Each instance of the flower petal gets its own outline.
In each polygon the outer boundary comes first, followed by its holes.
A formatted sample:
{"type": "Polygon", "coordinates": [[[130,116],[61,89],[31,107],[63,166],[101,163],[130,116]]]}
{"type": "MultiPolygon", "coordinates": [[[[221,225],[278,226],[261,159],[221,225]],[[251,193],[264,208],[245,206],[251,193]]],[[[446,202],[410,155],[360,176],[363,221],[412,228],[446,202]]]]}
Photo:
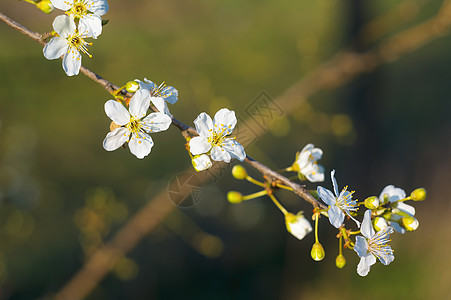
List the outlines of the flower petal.
{"type": "Polygon", "coordinates": [[[342,210],[338,207],[334,205],[335,206],[330,206],[328,211],[329,219],[330,222],[334,227],[339,228],[343,223],[345,215],[342,210]]]}
{"type": "Polygon", "coordinates": [[[52,5],[56,8],[60,10],[66,11],[70,9],[72,4],[74,0],[51,0],[52,5]]]}
{"type": "Polygon", "coordinates": [[[406,194],[404,190],[400,188],[396,188],[396,187],[392,185],[387,185],[382,191],[379,197],[380,201],[383,202],[384,196],[385,195],[387,195],[389,199],[390,202],[395,202],[402,199],[406,197],[406,194]]]}
{"type": "Polygon", "coordinates": [[[207,140],[207,139],[201,136],[200,136],[192,138],[189,142],[189,145],[191,154],[196,155],[206,153],[211,149],[211,145],[207,140]]]}
{"type": "Polygon", "coordinates": [[[376,258],[370,253],[363,257],[362,256],[359,263],[357,267],[357,273],[361,276],[365,276],[369,273],[370,269],[371,266],[376,263],[376,258]]]}
{"type": "Polygon", "coordinates": [[[371,210],[367,210],[364,214],[364,216],[363,221],[361,225],[360,230],[363,235],[364,236],[369,239],[373,237],[375,233],[375,231],[373,228],[371,220],[371,210]]]}
{"type": "Polygon", "coordinates": [[[142,120],[141,123],[145,131],[150,133],[153,132],[159,132],[164,131],[168,129],[172,122],[172,119],[167,115],[161,112],[153,112],[155,113],[150,113],[147,117],[142,120]]]}
{"type": "Polygon", "coordinates": [[[140,88],[142,88],[151,91],[155,89],[157,87],[156,84],[146,78],[144,78],[144,81],[143,81],[136,79],[134,80],[139,83],[140,88]]]}
{"type": "Polygon", "coordinates": [[[324,172],[313,172],[315,173],[305,174],[304,174],[309,181],[312,182],[323,182],[325,177],[324,172]]]}
{"type": "Polygon", "coordinates": [[[333,185],[334,191],[336,196],[338,197],[339,195],[338,185],[336,180],[335,177],[335,170],[332,170],[331,173],[331,178],[333,185]]]}
{"type": "Polygon", "coordinates": [[[396,222],[392,221],[394,222],[389,222],[389,224],[395,231],[400,233],[403,234],[406,232],[406,229],[404,228],[396,222]]]}
{"type": "Polygon", "coordinates": [[[366,238],[365,238],[361,236],[357,236],[356,238],[356,242],[354,248],[354,249],[357,253],[359,257],[362,257],[366,255],[368,251],[368,244],[366,238]]]}
{"type": "Polygon", "coordinates": [[[327,205],[334,206],[336,202],[336,198],[332,193],[331,191],[320,186],[319,187],[318,185],[317,190],[319,196],[327,205]]]}
{"type": "Polygon", "coordinates": [[[178,100],[178,90],[171,86],[167,86],[162,92],[162,95],[166,101],[170,103],[171,104],[175,104],[178,100]]]}
{"type": "Polygon", "coordinates": [[[101,19],[100,17],[93,14],[88,14],[80,18],[79,29],[80,34],[85,37],[92,37],[96,39],[102,32],[102,24],[101,19]]]}
{"type": "Polygon", "coordinates": [[[198,115],[198,116],[194,121],[194,122],[196,129],[200,136],[208,137],[212,135],[213,126],[213,122],[210,116],[204,112],[203,112],[198,115]]]}
{"type": "Polygon", "coordinates": [[[105,150],[109,151],[113,151],[117,149],[123,145],[129,138],[130,132],[127,128],[121,127],[120,127],[111,132],[109,132],[103,142],[103,146],[105,150]]]}
{"type": "Polygon", "coordinates": [[[225,150],[218,146],[216,146],[212,148],[211,153],[211,158],[216,161],[223,161],[227,163],[229,163],[231,159],[231,155],[225,150]]]}
{"type": "Polygon", "coordinates": [[[65,38],[66,38],[75,33],[76,29],[76,25],[74,21],[69,17],[65,15],[61,15],[56,17],[53,23],[53,27],[60,37],[65,38]]]}
{"type": "Polygon", "coordinates": [[[122,126],[125,125],[130,122],[130,115],[126,108],[120,103],[114,100],[110,100],[106,102],[104,107],[106,115],[118,125],[122,126]]]}
{"type": "Polygon", "coordinates": [[[69,46],[67,40],[64,38],[59,37],[55,37],[51,39],[49,43],[47,43],[43,49],[43,53],[46,59],[47,59],[51,60],[60,58],[63,55],[67,52],[69,46]]]}
{"type": "Polygon", "coordinates": [[[68,76],[72,76],[77,75],[79,74],[79,70],[81,66],[81,54],[75,49],[69,49],[70,52],[67,52],[63,59],[62,65],[64,70],[68,76]]]}
{"type": "Polygon", "coordinates": [[[160,112],[165,114],[172,118],[172,114],[170,112],[168,108],[167,103],[162,97],[151,97],[151,101],[159,111],[160,112]]]}
{"type": "Polygon", "coordinates": [[[232,133],[234,128],[235,128],[237,121],[235,114],[235,112],[227,109],[228,108],[223,108],[216,113],[213,122],[215,131],[224,135],[228,135],[232,133]]]}
{"type": "Polygon", "coordinates": [[[300,240],[302,240],[306,235],[312,231],[312,227],[310,223],[306,218],[301,215],[292,216],[292,218],[289,214],[288,217],[286,215],[286,226],[288,231],[294,236],[300,240]]]}
{"type": "Polygon", "coordinates": [[[89,11],[90,11],[96,15],[99,16],[101,16],[107,13],[109,9],[109,8],[108,4],[106,0],[89,0],[91,1],[87,1],[87,3],[89,6],[89,11]]]}
{"type": "Polygon", "coordinates": [[[152,148],[154,144],[152,139],[149,135],[145,133],[139,132],[138,134],[134,133],[131,137],[129,144],[130,152],[136,156],[137,158],[142,159],[150,153],[152,148]]]}
{"type": "Polygon", "coordinates": [[[151,101],[151,97],[149,91],[148,91],[144,89],[139,89],[133,96],[130,101],[129,106],[130,114],[134,117],[138,119],[140,119],[144,117],[145,116],[148,109],[151,101]]]}
{"type": "Polygon", "coordinates": [[[322,158],[323,152],[320,148],[315,148],[310,151],[310,152],[313,161],[316,161],[322,158]]]}
{"type": "Polygon", "coordinates": [[[415,214],[415,208],[412,206],[402,202],[398,202],[396,206],[396,208],[410,215],[410,216],[414,216],[415,214]]]}
{"type": "Polygon", "coordinates": [[[246,157],[246,154],[243,146],[233,139],[225,139],[225,140],[222,145],[222,148],[226,150],[231,156],[232,158],[236,158],[242,162],[246,157]]]}

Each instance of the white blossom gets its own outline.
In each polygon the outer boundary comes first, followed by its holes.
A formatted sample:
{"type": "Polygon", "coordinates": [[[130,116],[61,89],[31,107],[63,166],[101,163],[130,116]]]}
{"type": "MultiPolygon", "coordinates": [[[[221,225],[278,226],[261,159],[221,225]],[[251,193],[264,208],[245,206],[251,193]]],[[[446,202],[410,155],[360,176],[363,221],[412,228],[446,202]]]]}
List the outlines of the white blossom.
{"type": "Polygon", "coordinates": [[[392,227],[389,226],[377,232],[373,228],[371,220],[371,210],[367,210],[364,215],[364,218],[360,229],[363,236],[357,236],[354,248],[360,258],[361,258],[357,268],[357,273],[361,276],[366,276],[369,272],[371,267],[376,261],[378,259],[385,265],[390,264],[394,259],[393,251],[388,244],[389,240],[389,235],[394,232],[392,227]]]}
{"type": "Polygon", "coordinates": [[[120,103],[115,100],[110,100],[105,103],[105,111],[108,117],[115,123],[121,127],[117,128],[111,132],[109,132],[103,142],[103,147],[108,151],[116,150],[128,141],[130,150],[137,158],[142,159],[150,153],[154,144],[152,139],[148,133],[159,132],[168,129],[172,121],[170,117],[163,113],[159,112],[154,112],[145,117],[148,108],[150,104],[150,95],[148,91],[139,89],[131,99],[129,105],[129,111],[120,103]]]}
{"type": "Polygon", "coordinates": [[[320,186],[318,186],[317,191],[320,198],[329,206],[328,211],[329,221],[334,227],[339,228],[343,223],[346,214],[352,219],[356,222],[357,226],[360,227],[360,222],[358,221],[350,215],[351,211],[358,211],[357,201],[352,200],[352,196],[353,192],[347,191],[347,185],[339,194],[337,183],[334,176],[335,174],[335,169],[331,173],[331,177],[333,185],[335,196],[331,191],[320,186]]]}
{"type": "Polygon", "coordinates": [[[319,182],[324,181],[324,167],[316,163],[322,157],[323,151],[319,148],[315,148],[314,144],[308,144],[303,148],[301,152],[297,154],[296,160],[292,166],[293,170],[298,172],[305,176],[310,182],[319,182]]]}
{"type": "Polygon", "coordinates": [[[81,56],[80,51],[86,53],[90,58],[91,56],[87,50],[87,46],[92,44],[87,42],[83,38],[92,37],[87,34],[86,33],[84,25],[80,23],[78,31],[76,25],[72,19],[64,15],[56,17],[53,23],[53,27],[55,31],[59,36],[51,39],[49,43],[46,44],[43,50],[43,53],[46,58],[50,60],[57,59],[64,55],[62,65],[64,70],[68,76],[78,75],[81,65],[81,56]]]}
{"type": "Polygon", "coordinates": [[[236,158],[242,162],[246,156],[243,146],[240,144],[233,138],[227,137],[232,133],[237,121],[234,112],[224,108],[216,113],[213,121],[208,114],[203,112],[195,119],[194,123],[199,136],[192,138],[189,143],[191,155],[210,154],[212,159],[216,161],[222,161],[229,163],[232,158],[236,158]]]}
{"type": "Polygon", "coordinates": [[[83,24],[83,31],[79,29],[80,32],[96,38],[101,34],[102,30],[102,23],[101,16],[107,13],[109,8],[106,0],[50,0],[55,8],[65,11],[66,14],[74,20],[76,20],[79,22],[79,26],[83,24]]]}

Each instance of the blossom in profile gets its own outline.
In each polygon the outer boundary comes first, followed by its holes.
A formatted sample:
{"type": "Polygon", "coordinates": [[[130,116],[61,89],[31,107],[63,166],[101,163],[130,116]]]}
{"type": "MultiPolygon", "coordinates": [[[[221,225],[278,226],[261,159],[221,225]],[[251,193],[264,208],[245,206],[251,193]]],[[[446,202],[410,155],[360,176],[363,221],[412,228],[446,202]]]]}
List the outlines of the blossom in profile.
{"type": "Polygon", "coordinates": [[[210,116],[204,112],[199,115],[194,121],[195,126],[199,136],[192,138],[189,142],[190,151],[192,155],[209,154],[213,160],[218,161],[230,162],[231,158],[235,158],[241,161],[245,160],[246,154],[242,145],[240,144],[233,138],[227,137],[232,133],[237,121],[234,111],[223,108],[216,113],[213,121],[210,116]]]}
{"type": "Polygon", "coordinates": [[[395,187],[394,185],[387,185],[382,191],[379,197],[379,201],[383,204],[389,203],[394,208],[389,223],[390,226],[396,231],[403,234],[407,231],[402,226],[398,223],[403,217],[395,213],[398,209],[402,214],[406,214],[412,218],[415,214],[415,209],[414,207],[403,202],[398,200],[406,199],[406,193],[403,189],[395,187]]]}
{"type": "Polygon", "coordinates": [[[83,31],[79,30],[79,31],[92,37],[96,39],[100,35],[102,31],[102,21],[101,16],[107,13],[109,8],[108,4],[106,0],[51,0],[53,6],[57,8],[64,11],[73,20],[79,22],[79,25],[83,25],[83,31]]]}
{"type": "Polygon", "coordinates": [[[150,95],[148,91],[144,90],[138,90],[130,101],[128,110],[119,102],[115,100],[110,100],[105,103],[105,111],[108,117],[119,127],[108,133],[103,142],[104,149],[108,151],[113,151],[122,146],[125,142],[129,143],[130,152],[140,159],[142,159],[150,153],[154,144],[152,139],[148,133],[160,132],[168,129],[172,121],[170,117],[163,113],[159,112],[154,112],[146,116],[147,110],[150,104],[150,95]]]}
{"type": "Polygon", "coordinates": [[[151,101],[160,112],[163,112],[172,117],[172,115],[169,110],[167,103],[174,104],[178,101],[178,90],[171,86],[167,86],[164,82],[158,85],[144,77],[144,81],[136,79],[135,81],[139,83],[139,88],[148,90],[152,96],[151,101]]]}
{"type": "Polygon", "coordinates": [[[364,218],[360,230],[363,236],[357,236],[354,248],[360,258],[360,261],[357,268],[357,273],[361,276],[366,276],[369,272],[372,265],[376,263],[377,259],[386,266],[394,260],[394,252],[388,244],[390,242],[389,235],[394,232],[393,228],[389,226],[377,232],[373,228],[371,220],[371,210],[367,210],[364,215],[364,218]]]}
{"type": "Polygon", "coordinates": [[[80,51],[91,57],[87,50],[87,46],[92,44],[85,41],[84,38],[91,37],[86,34],[85,28],[83,24],[79,24],[79,29],[77,30],[76,25],[72,19],[64,15],[56,17],[53,23],[53,27],[55,31],[59,36],[53,38],[44,46],[43,53],[46,58],[50,60],[57,59],[63,56],[62,66],[68,76],[78,75],[81,65],[81,56],[80,51]]]}
{"type": "Polygon", "coordinates": [[[299,213],[295,215],[291,213],[287,213],[285,216],[287,230],[294,236],[300,240],[302,240],[306,235],[312,231],[312,227],[309,221],[303,216],[302,212],[299,212],[299,213]]]}
{"type": "Polygon", "coordinates": [[[343,223],[345,216],[345,214],[355,221],[358,227],[360,227],[360,222],[351,216],[349,212],[358,210],[358,206],[356,201],[352,199],[352,195],[354,192],[347,191],[347,185],[339,194],[337,183],[334,176],[335,174],[335,169],[331,173],[331,177],[333,185],[335,196],[331,191],[320,186],[318,186],[317,191],[320,198],[329,206],[328,211],[329,221],[334,227],[339,228],[343,223]]]}
{"type": "Polygon", "coordinates": [[[324,181],[324,167],[317,164],[317,161],[322,158],[323,152],[320,148],[315,148],[314,144],[307,144],[302,150],[301,152],[297,153],[296,160],[291,167],[292,170],[298,172],[300,175],[300,177],[304,177],[311,182],[319,182],[324,181]]]}

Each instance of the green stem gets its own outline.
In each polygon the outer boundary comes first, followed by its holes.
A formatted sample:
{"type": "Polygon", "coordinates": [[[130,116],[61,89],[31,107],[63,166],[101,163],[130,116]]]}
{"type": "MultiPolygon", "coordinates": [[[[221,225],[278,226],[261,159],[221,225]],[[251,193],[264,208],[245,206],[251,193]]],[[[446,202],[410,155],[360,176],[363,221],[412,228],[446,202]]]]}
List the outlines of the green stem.
{"type": "Polygon", "coordinates": [[[275,195],[269,194],[271,195],[268,195],[276,206],[278,207],[281,212],[285,215],[288,213],[287,211],[279,202],[274,196],[275,195]]]}
{"type": "Polygon", "coordinates": [[[256,180],[249,176],[247,176],[246,179],[247,180],[252,183],[256,185],[261,187],[265,187],[265,184],[256,180]]]}
{"type": "Polygon", "coordinates": [[[267,190],[262,190],[262,191],[254,193],[249,195],[243,196],[242,200],[245,201],[245,200],[249,200],[260,197],[266,195],[267,195],[267,190]]]}
{"type": "Polygon", "coordinates": [[[290,187],[280,184],[277,183],[276,185],[277,187],[291,191],[292,191],[294,190],[290,187]]]}
{"type": "Polygon", "coordinates": [[[317,213],[315,217],[315,243],[319,243],[318,233],[318,229],[319,217],[320,217],[318,213],[317,213]]]}

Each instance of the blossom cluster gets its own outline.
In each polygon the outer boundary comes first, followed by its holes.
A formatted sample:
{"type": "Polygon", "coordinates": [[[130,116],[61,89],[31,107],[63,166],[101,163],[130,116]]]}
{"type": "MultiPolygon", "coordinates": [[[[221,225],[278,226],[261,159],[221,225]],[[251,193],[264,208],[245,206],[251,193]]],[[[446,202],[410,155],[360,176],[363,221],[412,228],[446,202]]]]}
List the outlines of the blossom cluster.
{"type": "MultiPolygon", "coordinates": [[[[366,276],[378,259],[385,266],[394,261],[394,253],[389,244],[391,235],[395,232],[403,234],[417,229],[420,223],[415,217],[415,208],[403,202],[410,200],[421,201],[426,198],[426,191],[421,188],[416,189],[408,197],[403,189],[390,185],[386,186],[379,195],[366,198],[362,203],[353,198],[355,191],[350,191],[346,185],[340,192],[334,170],[330,173],[332,184],[332,190],[319,186],[314,190],[307,191],[316,203],[312,218],[315,222],[315,241],[311,250],[311,257],[318,262],[324,258],[325,252],[318,238],[318,223],[321,216],[327,217],[331,225],[338,230],[339,246],[339,253],[336,259],[336,267],[343,268],[347,262],[342,252],[344,248],[353,249],[361,259],[356,269],[359,276],[366,276]],[[347,228],[346,220],[352,220],[356,227],[353,231],[347,228]],[[362,223],[357,219],[363,216],[362,223]],[[353,241],[352,235],[358,235],[353,241]]],[[[154,143],[150,134],[166,131],[173,122],[169,106],[178,102],[178,93],[177,89],[164,83],[156,84],[145,77],[144,80],[134,79],[112,93],[114,99],[107,101],[104,106],[106,115],[111,119],[110,131],[103,141],[103,148],[108,151],[113,151],[127,144],[130,152],[140,160],[151,153],[154,143]],[[122,93],[124,87],[127,92],[122,93]]],[[[63,57],[62,66],[68,76],[78,75],[81,67],[81,51],[91,57],[87,47],[91,45],[85,38],[96,39],[102,32],[102,16],[108,12],[108,4],[106,0],[49,0],[52,7],[62,10],[66,13],[56,17],[53,23],[54,37],[44,46],[43,53],[48,60],[63,57]]],[[[233,158],[243,162],[247,156],[244,148],[232,135],[237,123],[235,112],[223,107],[212,118],[205,112],[200,113],[194,121],[196,132],[185,130],[186,147],[193,166],[197,172],[205,171],[213,165],[213,161],[221,161],[229,164],[233,158]]],[[[272,178],[267,178],[262,182],[250,177],[242,166],[236,165],[232,170],[233,176],[240,180],[246,180],[264,189],[251,195],[243,195],[236,191],[230,191],[227,197],[230,203],[239,203],[267,195],[283,214],[287,231],[301,241],[314,229],[301,210],[295,214],[288,211],[275,197],[274,191],[278,189],[295,190],[272,178]]],[[[325,180],[325,168],[317,163],[323,157],[323,151],[312,144],[308,144],[296,154],[295,161],[280,172],[296,172],[298,179],[302,182],[308,181],[312,183],[321,182],[325,180]]],[[[49,10],[50,4],[43,2],[40,9],[44,11],[49,10]]]]}
{"type": "MultiPolygon", "coordinates": [[[[315,222],[315,241],[311,250],[311,255],[314,260],[319,261],[325,257],[325,251],[318,238],[318,222],[321,215],[326,216],[332,226],[338,230],[339,246],[339,253],[336,259],[337,268],[343,268],[346,264],[346,260],[342,252],[343,248],[353,249],[360,259],[356,272],[361,276],[366,276],[369,272],[371,267],[378,260],[386,266],[394,260],[394,252],[389,244],[391,234],[395,232],[403,233],[418,229],[419,221],[414,217],[415,213],[414,207],[403,202],[410,200],[421,201],[426,198],[426,191],[422,188],[415,189],[408,197],[403,189],[390,185],[386,186],[378,196],[372,196],[361,202],[353,198],[355,191],[349,191],[346,185],[340,192],[335,176],[335,170],[331,170],[331,177],[333,192],[319,185],[316,190],[310,190],[310,194],[328,206],[323,209],[316,206],[312,218],[315,222]],[[347,228],[346,219],[352,220],[357,228],[353,231],[347,228]],[[351,239],[351,235],[356,235],[355,242],[351,239]],[[359,212],[361,208],[367,209],[364,213],[359,212]],[[363,222],[356,219],[363,215],[363,222]]],[[[238,165],[232,169],[232,175],[238,180],[247,180],[265,189],[260,192],[245,196],[238,192],[230,191],[227,197],[230,203],[240,203],[244,201],[267,195],[284,215],[287,231],[300,240],[313,231],[312,226],[301,211],[295,215],[284,208],[274,195],[274,191],[281,188],[290,189],[279,182],[268,180],[264,183],[251,178],[242,166],[238,165]]],[[[316,163],[323,155],[322,149],[317,148],[312,144],[308,144],[296,156],[295,162],[289,167],[280,171],[293,171],[298,173],[298,178],[302,181],[316,182],[324,179],[324,168],[316,163]]]]}
{"type": "Polygon", "coordinates": [[[53,28],[56,34],[45,46],[43,50],[44,56],[50,60],[57,59],[63,56],[63,60],[62,65],[64,70],[68,76],[78,75],[81,65],[81,51],[91,57],[88,51],[88,46],[93,44],[84,40],[87,38],[92,38],[96,39],[102,32],[102,21],[101,16],[107,13],[109,8],[106,0],[51,0],[51,4],[56,8],[64,11],[65,14],[56,17],[53,23],[53,28]]]}

